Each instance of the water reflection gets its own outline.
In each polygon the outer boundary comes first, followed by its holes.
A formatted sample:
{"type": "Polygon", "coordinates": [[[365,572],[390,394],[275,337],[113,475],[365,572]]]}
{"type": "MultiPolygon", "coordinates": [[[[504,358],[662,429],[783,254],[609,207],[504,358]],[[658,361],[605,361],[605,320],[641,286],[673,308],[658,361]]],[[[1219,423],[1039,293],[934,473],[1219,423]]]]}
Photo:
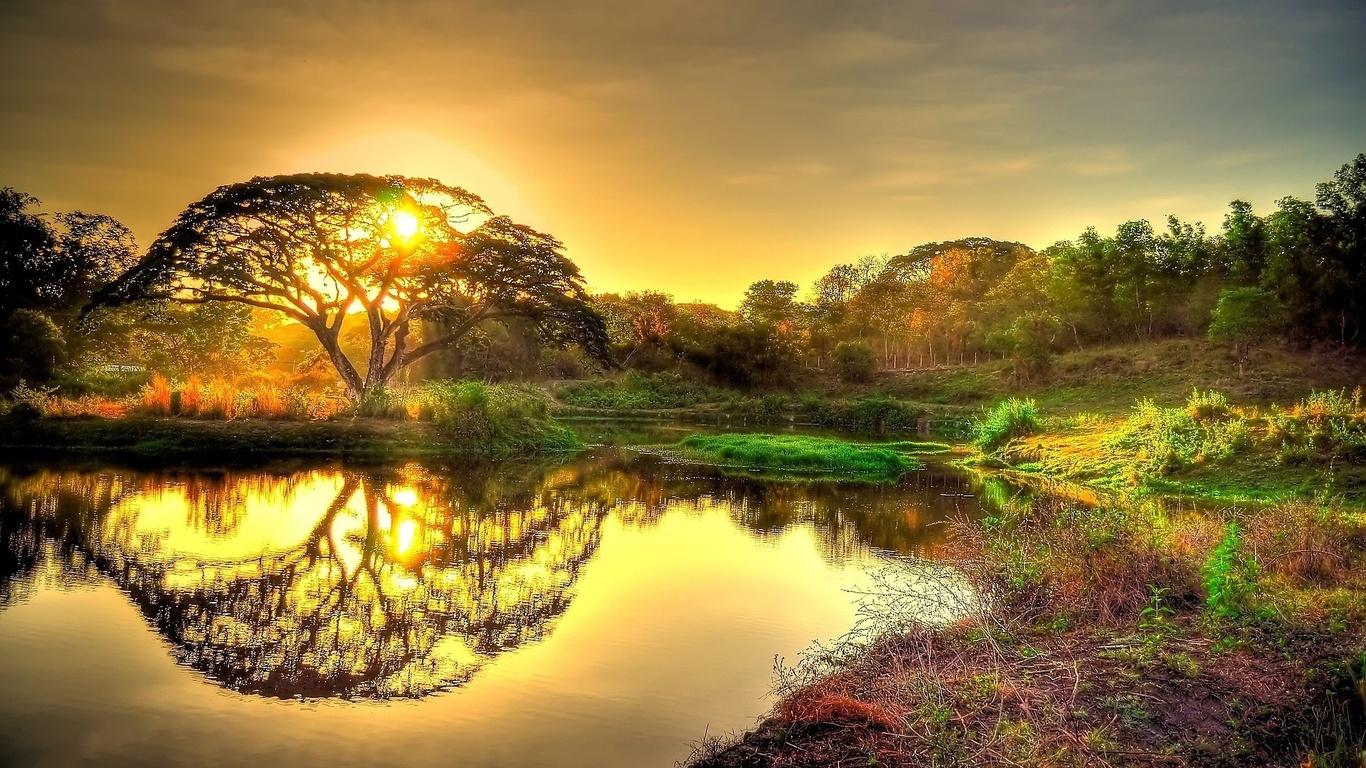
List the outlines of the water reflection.
{"type": "Polygon", "coordinates": [[[418,466],[242,471],[138,471],[118,469],[0,467],[0,609],[24,598],[41,579],[70,583],[105,577],[118,585],[169,644],[177,660],[232,690],[275,697],[391,698],[420,696],[463,683],[497,655],[544,637],[571,603],[581,570],[593,557],[610,514],[629,526],[653,526],[668,510],[725,508],[733,521],[762,537],[799,523],[815,525],[826,558],[836,560],[876,549],[932,555],[944,535],[937,521],[974,506],[968,481],[956,474],[914,472],[899,487],[823,482],[792,484],[744,478],[607,449],[558,465],[418,466]]]}

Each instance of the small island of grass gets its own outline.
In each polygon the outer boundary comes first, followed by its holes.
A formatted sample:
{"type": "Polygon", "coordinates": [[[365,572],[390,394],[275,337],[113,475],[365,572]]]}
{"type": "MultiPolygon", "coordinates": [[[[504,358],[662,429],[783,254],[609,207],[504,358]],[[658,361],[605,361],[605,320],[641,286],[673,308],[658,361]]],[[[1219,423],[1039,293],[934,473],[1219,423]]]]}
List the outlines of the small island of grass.
{"type": "Polygon", "coordinates": [[[694,434],[679,442],[678,449],[683,456],[721,465],[780,472],[850,474],[862,476],[894,477],[923,465],[908,453],[941,451],[946,447],[936,444],[903,442],[883,444],[858,443],[835,439],[800,435],[740,434],[706,435],[694,434]]]}

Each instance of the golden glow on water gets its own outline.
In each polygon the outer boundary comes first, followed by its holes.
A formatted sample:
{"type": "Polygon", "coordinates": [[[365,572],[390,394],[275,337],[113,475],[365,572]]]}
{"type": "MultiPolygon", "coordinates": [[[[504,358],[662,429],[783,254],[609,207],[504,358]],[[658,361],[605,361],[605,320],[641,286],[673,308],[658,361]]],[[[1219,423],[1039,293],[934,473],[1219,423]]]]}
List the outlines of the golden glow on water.
{"type": "Polygon", "coordinates": [[[276,765],[367,766],[378,755],[403,754],[405,765],[448,765],[454,753],[474,765],[668,765],[707,729],[742,728],[763,712],[774,655],[791,658],[813,639],[836,637],[855,620],[850,590],[866,588],[882,548],[931,555],[954,499],[939,490],[832,484],[787,485],[722,476],[605,452],[554,467],[439,469],[413,464],[379,469],[233,473],[41,471],[17,476],[0,465],[0,529],[16,570],[0,573],[0,674],[9,695],[0,698],[0,740],[45,755],[65,755],[86,725],[136,733],[101,754],[114,764],[156,742],[170,765],[252,761],[258,749],[276,765]],[[326,699],[422,699],[393,707],[361,707],[319,702],[326,699]],[[265,700],[301,697],[314,703],[263,706],[265,700]],[[25,719],[25,704],[50,715],[40,723],[25,719]],[[167,647],[175,661],[204,675],[185,675],[166,659],[167,647]],[[205,695],[219,686],[251,696],[205,695]],[[453,687],[458,695],[426,696],[453,687]]]}
{"type": "MultiPolygon", "coordinates": [[[[897,548],[930,547],[937,537],[932,516],[907,510],[899,494],[862,486],[783,485],[705,476],[663,465],[640,466],[608,456],[536,472],[519,469],[455,475],[414,464],[371,470],[316,470],[291,473],[41,474],[20,480],[0,476],[8,497],[33,499],[4,512],[43,526],[58,525],[97,570],[115,581],[170,644],[174,658],[236,691],[282,698],[413,698],[464,684],[501,654],[547,638],[573,603],[612,616],[613,632],[632,637],[643,631],[596,597],[647,582],[659,606],[700,611],[702,603],[726,605],[736,581],[799,583],[824,572],[809,572],[812,553],[832,567],[873,558],[870,545],[897,548]],[[596,571],[592,595],[580,594],[581,580],[592,566],[608,527],[649,555],[645,561],[625,552],[596,571]],[[756,559],[753,547],[777,548],[756,559]],[[706,525],[679,525],[688,518],[708,521],[706,525]]],[[[600,664],[582,650],[574,663],[600,664]]],[[[795,603],[785,607],[799,615],[814,608],[795,603]]],[[[738,603],[727,609],[742,617],[747,609],[738,603]]]]}

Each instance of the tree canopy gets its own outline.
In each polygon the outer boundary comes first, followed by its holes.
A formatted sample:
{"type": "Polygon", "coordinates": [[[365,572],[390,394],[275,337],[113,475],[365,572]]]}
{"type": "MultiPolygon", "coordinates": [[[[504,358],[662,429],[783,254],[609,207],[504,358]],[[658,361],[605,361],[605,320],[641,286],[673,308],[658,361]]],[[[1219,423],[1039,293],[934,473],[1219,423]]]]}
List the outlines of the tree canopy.
{"type": "Polygon", "coordinates": [[[313,331],[351,394],[355,397],[388,384],[407,365],[454,344],[482,322],[513,317],[529,319],[543,336],[560,343],[579,342],[590,354],[605,358],[606,336],[603,320],[589,305],[580,274],[555,238],[495,214],[477,195],[432,179],[366,175],[300,174],[255,179],[221,187],[188,208],[154,242],[140,262],[95,297],[91,306],[117,305],[152,299],[169,299],[192,304],[227,302],[283,313],[313,331]],[[340,344],[343,325],[352,316],[366,321],[370,343],[364,360],[352,361],[340,344]],[[412,338],[413,320],[433,319],[434,338],[412,338]]]}

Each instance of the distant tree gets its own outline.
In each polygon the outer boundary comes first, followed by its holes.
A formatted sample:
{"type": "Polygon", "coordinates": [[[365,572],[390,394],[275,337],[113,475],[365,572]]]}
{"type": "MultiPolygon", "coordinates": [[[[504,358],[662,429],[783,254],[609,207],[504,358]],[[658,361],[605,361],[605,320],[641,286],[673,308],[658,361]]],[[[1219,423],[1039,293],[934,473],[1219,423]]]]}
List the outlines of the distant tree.
{"type": "Polygon", "coordinates": [[[55,234],[43,217],[27,210],[39,204],[37,198],[7,187],[0,190],[0,316],[0,322],[17,309],[38,309],[42,303],[45,262],[49,260],[56,241],[55,234]]]}
{"type": "Polygon", "coordinates": [[[1327,215],[1342,275],[1342,304],[1338,308],[1338,341],[1344,344],[1354,341],[1360,342],[1359,334],[1366,321],[1366,153],[1362,153],[1337,171],[1332,181],[1318,184],[1316,200],[1317,207],[1327,215]]]}
{"type": "Polygon", "coordinates": [[[645,368],[662,367],[668,363],[658,353],[663,350],[677,318],[678,312],[671,295],[656,291],[643,291],[624,294],[602,294],[593,297],[594,307],[604,316],[610,344],[622,364],[638,365],[646,360],[645,368]]]}
{"type": "Polygon", "coordinates": [[[24,379],[30,382],[42,382],[50,379],[67,356],[66,342],[60,328],[45,314],[31,309],[20,309],[11,313],[0,326],[0,380],[8,389],[24,379]]]}
{"type": "Polygon", "coordinates": [[[1355,317],[1352,279],[1353,265],[1346,263],[1336,243],[1333,221],[1307,201],[1288,197],[1277,201],[1278,210],[1266,217],[1266,260],[1261,283],[1264,289],[1274,292],[1288,311],[1291,330],[1302,340],[1337,339],[1345,343],[1355,317]]]}
{"type": "Polygon", "coordinates": [[[1029,381],[1046,372],[1050,368],[1053,344],[1060,328],[1059,320],[1047,311],[1030,310],[1014,318],[1009,326],[989,334],[987,342],[991,347],[1006,354],[1012,363],[1014,377],[1018,380],[1029,381]]]}
{"type": "Polygon", "coordinates": [[[11,329],[0,333],[0,357],[25,368],[24,376],[29,382],[43,381],[55,375],[64,361],[84,359],[91,347],[107,342],[110,329],[97,323],[77,324],[79,310],[93,295],[136,261],[136,247],[129,229],[109,216],[76,212],[43,215],[31,211],[40,201],[29,195],[8,188],[0,189],[0,329],[11,329]]]}
{"type": "Polygon", "coordinates": [[[863,383],[872,379],[877,370],[877,356],[873,349],[864,341],[845,341],[835,346],[832,355],[832,367],[837,376],[846,383],[863,383]]]}
{"type": "Polygon", "coordinates": [[[184,211],[136,266],[95,297],[94,307],[165,298],[192,304],[226,302],[283,313],[313,331],[353,398],[389,384],[404,367],[458,342],[481,323],[519,316],[530,320],[544,337],[559,343],[579,342],[594,355],[606,360],[606,334],[602,318],[590,307],[578,269],[562,253],[563,246],[554,238],[492,213],[482,200],[470,192],[432,180],[391,176],[303,174],[260,178],[219,188],[184,211]],[[341,348],[341,329],[353,315],[368,325],[368,349],[360,366],[341,348]],[[443,334],[417,343],[409,339],[412,321],[437,318],[443,334]]]}
{"type": "Polygon", "coordinates": [[[795,297],[799,289],[796,284],[788,281],[761,280],[749,285],[739,310],[741,316],[750,322],[777,325],[791,320],[800,314],[801,308],[795,297]]]}
{"type": "Polygon", "coordinates": [[[1236,285],[1254,285],[1261,279],[1266,257],[1266,237],[1265,222],[1254,213],[1250,203],[1240,200],[1235,200],[1229,204],[1230,211],[1225,217],[1222,228],[1222,236],[1219,246],[1219,259],[1220,267],[1230,281],[1236,285]]]}
{"type": "Polygon", "coordinates": [[[141,308],[128,331],[127,358],[141,362],[147,369],[176,377],[203,374],[229,377],[261,370],[274,362],[276,344],[255,332],[252,307],[222,302],[199,305],[187,305],[166,301],[141,308]]]}
{"type": "Polygon", "coordinates": [[[1238,361],[1241,375],[1251,347],[1274,339],[1285,326],[1285,314],[1283,306],[1273,293],[1254,287],[1227,289],[1221,293],[1216,304],[1208,331],[1211,340],[1231,343],[1238,361]]]}

